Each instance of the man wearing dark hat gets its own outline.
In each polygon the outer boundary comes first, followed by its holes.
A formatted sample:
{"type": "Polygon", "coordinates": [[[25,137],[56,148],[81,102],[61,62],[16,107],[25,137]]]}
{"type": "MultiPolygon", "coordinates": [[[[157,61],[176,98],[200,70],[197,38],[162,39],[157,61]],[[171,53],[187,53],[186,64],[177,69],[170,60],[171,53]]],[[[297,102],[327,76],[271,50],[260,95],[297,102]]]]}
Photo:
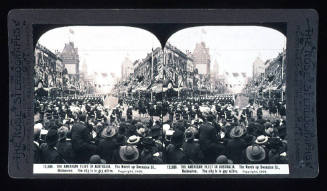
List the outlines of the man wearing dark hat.
{"type": "MultiPolygon", "coordinates": [[[[150,137],[146,137],[142,139],[141,144],[142,150],[141,148],[140,158],[140,162],[143,164],[158,164],[161,159],[162,162],[162,153],[156,145],[155,141],[151,138],[150,137]],[[159,158],[159,160],[155,160],[158,158],[159,158]]],[[[140,148],[139,146],[138,148],[140,148]]]]}
{"type": "Polygon", "coordinates": [[[130,121],[132,120],[132,106],[129,106],[126,112],[127,120],[130,121]]]}
{"type": "Polygon", "coordinates": [[[76,159],[80,162],[83,163],[88,162],[91,155],[95,154],[96,150],[96,145],[91,142],[92,138],[90,129],[86,127],[85,120],[86,120],[86,116],[85,114],[81,114],[80,116],[79,114],[79,121],[74,124],[71,130],[72,142],[73,149],[76,155],[76,159]]]}
{"type": "Polygon", "coordinates": [[[183,132],[176,130],[172,136],[171,143],[166,148],[166,162],[169,164],[186,164],[190,163],[190,162],[187,157],[182,148],[182,147],[184,136],[183,132]]]}
{"type": "Polygon", "coordinates": [[[236,164],[240,164],[244,162],[244,158],[242,154],[243,150],[245,149],[247,145],[245,140],[242,138],[245,132],[245,130],[244,128],[240,126],[236,126],[230,131],[230,135],[231,139],[229,140],[228,141],[226,145],[226,155],[236,164]]]}
{"type": "Polygon", "coordinates": [[[56,147],[55,147],[58,141],[58,137],[57,130],[55,129],[49,129],[47,134],[46,137],[46,143],[41,144],[40,149],[40,158],[41,163],[66,163],[63,159],[58,152],[56,147]]]}
{"type": "Polygon", "coordinates": [[[169,116],[169,120],[172,121],[173,121],[174,115],[174,106],[171,104],[170,103],[168,110],[169,116]]]}
{"type": "Polygon", "coordinates": [[[161,138],[162,130],[160,124],[159,120],[158,122],[157,120],[155,123],[151,128],[150,135],[153,137],[151,138],[157,139],[161,138]]]}
{"type": "Polygon", "coordinates": [[[262,119],[263,114],[262,107],[263,106],[259,106],[259,108],[258,108],[256,113],[257,117],[257,119],[262,119]]]}
{"type": "Polygon", "coordinates": [[[214,163],[217,157],[224,152],[225,148],[223,144],[219,143],[219,138],[217,137],[218,133],[218,131],[213,125],[211,122],[206,121],[206,122],[201,125],[199,129],[199,139],[200,147],[204,155],[205,159],[204,159],[206,163],[214,163]]]}

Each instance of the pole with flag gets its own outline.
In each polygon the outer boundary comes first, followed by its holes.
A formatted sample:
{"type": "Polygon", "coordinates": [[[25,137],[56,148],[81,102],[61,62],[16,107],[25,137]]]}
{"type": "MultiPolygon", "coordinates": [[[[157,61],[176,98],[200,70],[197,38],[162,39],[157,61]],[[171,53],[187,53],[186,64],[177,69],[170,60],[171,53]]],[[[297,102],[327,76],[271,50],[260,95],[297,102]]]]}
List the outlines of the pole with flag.
{"type": "Polygon", "coordinates": [[[72,35],[74,35],[74,33],[73,29],[70,28],[69,31],[70,34],[68,35],[69,41],[69,42],[73,41],[71,39],[72,35]]]}
{"type": "MultiPolygon", "coordinates": [[[[153,64],[154,59],[153,54],[153,47],[152,50],[151,55],[152,53],[151,57],[152,55],[151,60],[151,79],[152,81],[154,76],[153,73],[154,68],[152,67],[154,67],[153,64]]],[[[151,89],[151,102],[153,99],[153,92],[151,89]]]]}
{"type": "Polygon", "coordinates": [[[283,96],[284,93],[282,92],[284,91],[283,88],[283,75],[284,71],[283,66],[284,66],[285,58],[286,57],[282,56],[281,69],[281,101],[283,102],[284,97],[283,96]]]}

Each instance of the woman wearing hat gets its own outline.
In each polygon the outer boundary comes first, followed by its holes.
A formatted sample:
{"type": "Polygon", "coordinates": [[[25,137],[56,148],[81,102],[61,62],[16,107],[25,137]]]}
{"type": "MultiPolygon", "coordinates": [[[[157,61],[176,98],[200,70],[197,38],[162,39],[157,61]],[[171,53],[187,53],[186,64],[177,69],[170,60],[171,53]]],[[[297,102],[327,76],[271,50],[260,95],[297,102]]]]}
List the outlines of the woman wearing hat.
{"type": "Polygon", "coordinates": [[[139,162],[139,151],[135,145],[124,145],[126,146],[121,146],[117,149],[114,151],[113,156],[111,162],[111,163],[118,164],[138,164],[139,162]]]}
{"type": "Polygon", "coordinates": [[[190,161],[186,155],[182,148],[184,137],[184,133],[181,131],[177,129],[176,131],[175,129],[173,136],[172,134],[171,144],[169,144],[166,148],[166,162],[169,164],[186,164],[190,163],[190,161]]]}
{"type": "Polygon", "coordinates": [[[268,162],[266,155],[267,155],[265,150],[262,146],[254,144],[255,145],[248,146],[245,151],[245,155],[246,157],[247,163],[252,164],[267,164],[268,162]]]}
{"type": "Polygon", "coordinates": [[[111,126],[108,126],[110,127],[106,127],[101,133],[101,135],[102,139],[99,142],[97,149],[97,153],[108,163],[110,163],[111,160],[113,155],[114,150],[118,148],[116,142],[116,137],[117,131],[115,127],[111,126]]]}
{"type": "Polygon", "coordinates": [[[226,154],[235,164],[239,164],[244,162],[244,158],[242,154],[243,150],[245,149],[247,145],[245,140],[243,138],[244,133],[245,135],[245,130],[244,128],[240,126],[235,126],[230,132],[230,137],[231,139],[227,141],[226,148],[226,154]]]}
{"type": "Polygon", "coordinates": [[[49,129],[47,134],[46,137],[46,143],[41,144],[40,149],[40,158],[41,163],[66,163],[66,162],[60,155],[57,150],[56,145],[58,141],[58,137],[57,130],[55,129],[49,129]]]}
{"type": "Polygon", "coordinates": [[[201,163],[203,162],[204,156],[200,148],[200,144],[194,141],[194,132],[192,131],[193,130],[189,128],[184,132],[185,141],[182,146],[182,148],[187,157],[193,162],[191,163],[197,163],[195,164],[201,163]]]}
{"type": "MultiPolygon", "coordinates": [[[[140,151],[140,162],[143,164],[159,164],[162,159],[162,153],[158,147],[153,139],[149,137],[146,137],[142,139],[141,144],[141,148],[143,149],[139,149],[140,151]],[[157,159],[159,160],[156,160],[157,159]]],[[[139,146],[138,148],[140,148],[139,146]]]]}
{"type": "Polygon", "coordinates": [[[70,163],[73,163],[75,159],[75,154],[73,150],[71,141],[67,139],[67,135],[69,131],[68,127],[64,126],[61,126],[58,130],[58,135],[59,137],[58,142],[56,146],[58,151],[65,160],[70,163]]]}

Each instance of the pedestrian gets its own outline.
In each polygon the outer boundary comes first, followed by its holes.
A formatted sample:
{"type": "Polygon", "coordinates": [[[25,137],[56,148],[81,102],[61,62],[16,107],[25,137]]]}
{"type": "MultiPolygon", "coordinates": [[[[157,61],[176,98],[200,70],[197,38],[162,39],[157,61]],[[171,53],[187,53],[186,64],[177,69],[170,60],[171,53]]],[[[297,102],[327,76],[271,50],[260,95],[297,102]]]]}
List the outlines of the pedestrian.
{"type": "Polygon", "coordinates": [[[85,125],[86,115],[82,113],[79,117],[78,121],[74,124],[71,130],[72,141],[72,145],[74,152],[75,152],[77,161],[83,163],[88,162],[90,157],[91,156],[96,153],[96,146],[93,142],[92,144],[93,137],[92,139],[91,130],[85,125]]]}

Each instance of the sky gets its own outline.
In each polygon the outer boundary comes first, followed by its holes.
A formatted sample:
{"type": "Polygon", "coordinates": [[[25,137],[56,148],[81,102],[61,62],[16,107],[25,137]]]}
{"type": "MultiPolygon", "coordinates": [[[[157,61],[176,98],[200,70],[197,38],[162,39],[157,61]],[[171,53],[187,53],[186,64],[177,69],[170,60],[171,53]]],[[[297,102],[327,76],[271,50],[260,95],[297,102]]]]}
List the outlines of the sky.
{"type": "Polygon", "coordinates": [[[120,76],[121,64],[124,60],[126,56],[133,62],[134,60],[145,58],[148,52],[149,54],[152,48],[160,47],[160,44],[156,37],[151,33],[142,29],[131,27],[109,26],[111,27],[97,26],[74,26],[70,27],[61,27],[48,31],[41,36],[38,42],[42,45],[54,52],[56,50],[62,51],[66,42],[67,43],[71,40],[78,49],[80,60],[80,70],[83,63],[87,64],[88,72],[90,74],[95,72],[108,73],[108,74],[112,72],[119,76],[120,76]]]}
{"type": "MultiPolygon", "coordinates": [[[[132,27],[128,27],[110,26],[106,27],[102,26],[72,26],[53,29],[43,34],[40,38],[38,42],[52,51],[57,50],[61,52],[65,44],[72,40],[79,51],[81,65],[86,62],[89,74],[94,72],[109,73],[113,72],[120,76],[120,66],[126,56],[132,61],[145,58],[148,52],[149,54],[152,48],[160,47],[160,43],[153,34],[145,30],[132,27]]],[[[263,60],[274,58],[286,47],[286,37],[280,32],[270,28],[253,26],[206,26],[202,27],[194,27],[178,31],[167,40],[173,45],[183,51],[189,50],[193,53],[196,43],[203,41],[209,49],[212,62],[217,61],[220,68],[220,75],[223,72],[246,72],[248,76],[252,76],[252,64],[258,56],[263,60]]]]}
{"type": "Polygon", "coordinates": [[[215,60],[216,60],[219,65],[219,74],[226,72],[246,72],[248,76],[252,76],[252,64],[258,56],[264,61],[274,58],[286,47],[286,37],[278,31],[267,27],[251,26],[204,26],[202,27],[194,27],[181,30],[173,34],[168,41],[173,45],[185,52],[187,50],[194,51],[196,43],[200,42],[204,42],[209,49],[209,52],[211,60],[211,68],[215,60]]]}

